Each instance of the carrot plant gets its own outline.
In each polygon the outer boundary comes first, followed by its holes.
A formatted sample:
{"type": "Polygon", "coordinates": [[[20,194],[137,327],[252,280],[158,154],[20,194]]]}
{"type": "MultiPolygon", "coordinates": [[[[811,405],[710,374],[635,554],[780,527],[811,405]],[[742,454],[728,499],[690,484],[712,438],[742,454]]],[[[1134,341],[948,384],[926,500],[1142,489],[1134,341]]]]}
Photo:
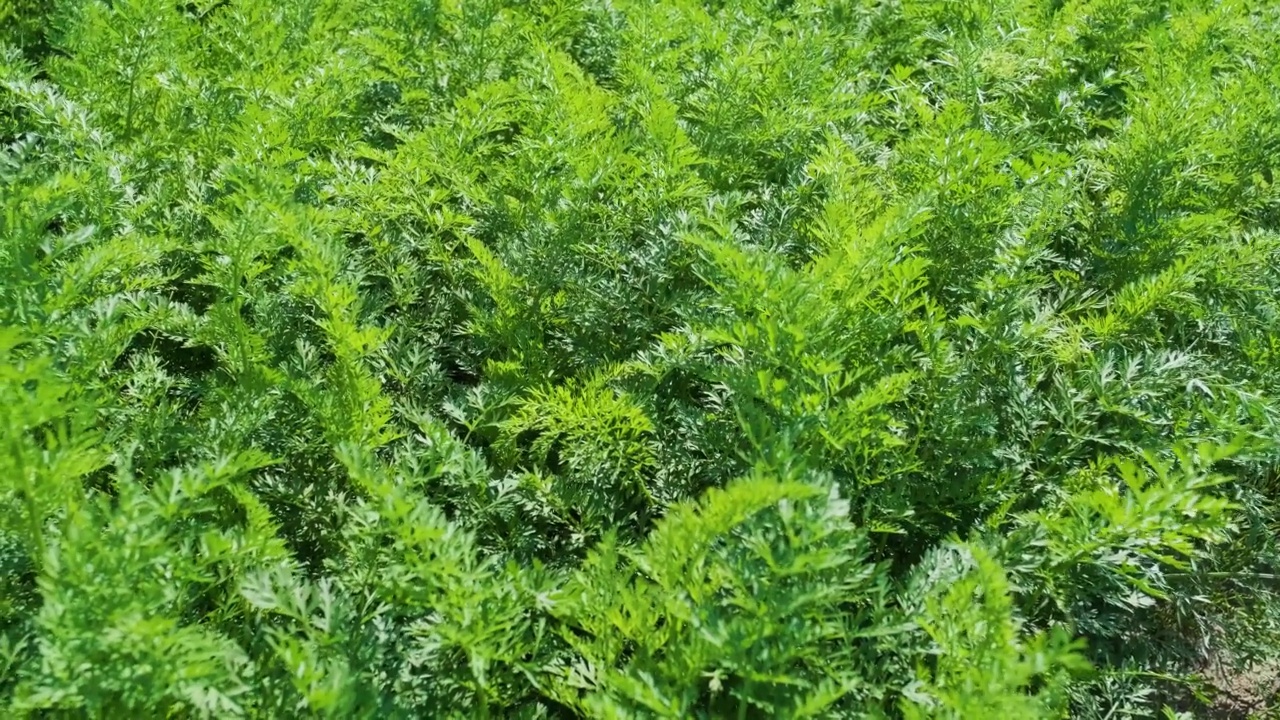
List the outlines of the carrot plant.
{"type": "Polygon", "coordinates": [[[672,718],[1192,717],[1222,704],[1208,668],[1264,679],[1280,648],[1280,7],[1264,0],[659,0],[0,0],[0,712],[11,717],[672,718]]]}

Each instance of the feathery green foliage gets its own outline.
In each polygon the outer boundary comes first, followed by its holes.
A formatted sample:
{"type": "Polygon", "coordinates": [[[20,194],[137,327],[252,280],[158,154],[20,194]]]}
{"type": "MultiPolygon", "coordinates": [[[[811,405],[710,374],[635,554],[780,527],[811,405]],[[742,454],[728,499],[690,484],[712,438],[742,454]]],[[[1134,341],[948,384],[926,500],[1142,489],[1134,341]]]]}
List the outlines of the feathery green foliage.
{"type": "Polygon", "coordinates": [[[1244,677],[1280,655],[1280,6],[1264,0],[522,0],[0,0],[0,711],[7,717],[1155,718],[1208,712],[1219,702],[1206,668],[1226,664],[1244,677]]]}

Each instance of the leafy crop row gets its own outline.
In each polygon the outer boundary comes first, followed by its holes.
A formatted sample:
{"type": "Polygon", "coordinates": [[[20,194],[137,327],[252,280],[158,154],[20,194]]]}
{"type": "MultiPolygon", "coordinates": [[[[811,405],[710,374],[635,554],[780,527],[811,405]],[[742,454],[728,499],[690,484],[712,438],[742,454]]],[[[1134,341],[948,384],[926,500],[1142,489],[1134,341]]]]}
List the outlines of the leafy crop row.
{"type": "Polygon", "coordinates": [[[0,712],[12,717],[668,717],[1139,718],[1204,712],[1247,701],[1206,680],[1209,667],[1265,679],[1280,650],[1280,5],[1257,0],[0,0],[0,712]]]}

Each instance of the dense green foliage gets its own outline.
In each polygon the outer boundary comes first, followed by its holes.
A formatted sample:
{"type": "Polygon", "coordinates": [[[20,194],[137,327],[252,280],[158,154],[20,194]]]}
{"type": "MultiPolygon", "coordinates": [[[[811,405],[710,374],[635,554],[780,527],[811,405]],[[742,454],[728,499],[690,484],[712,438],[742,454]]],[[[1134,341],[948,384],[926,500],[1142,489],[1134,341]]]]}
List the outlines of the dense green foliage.
{"type": "Polygon", "coordinates": [[[1280,654],[1280,3],[1242,0],[0,0],[0,715],[55,717],[672,717],[1172,717],[1216,702],[1200,674],[1210,661],[1246,671],[1280,654]]]}

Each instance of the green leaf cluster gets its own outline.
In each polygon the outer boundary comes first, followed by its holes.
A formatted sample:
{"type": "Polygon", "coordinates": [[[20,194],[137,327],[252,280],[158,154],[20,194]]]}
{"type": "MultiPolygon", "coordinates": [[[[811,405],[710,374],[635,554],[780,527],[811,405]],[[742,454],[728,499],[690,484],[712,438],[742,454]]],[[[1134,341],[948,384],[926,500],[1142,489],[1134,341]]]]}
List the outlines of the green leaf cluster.
{"type": "Polygon", "coordinates": [[[1280,5],[1266,0],[357,0],[0,0],[0,713],[7,717],[510,718],[1138,718],[1209,712],[1218,701],[1207,667],[1263,678],[1280,652],[1280,5]]]}

